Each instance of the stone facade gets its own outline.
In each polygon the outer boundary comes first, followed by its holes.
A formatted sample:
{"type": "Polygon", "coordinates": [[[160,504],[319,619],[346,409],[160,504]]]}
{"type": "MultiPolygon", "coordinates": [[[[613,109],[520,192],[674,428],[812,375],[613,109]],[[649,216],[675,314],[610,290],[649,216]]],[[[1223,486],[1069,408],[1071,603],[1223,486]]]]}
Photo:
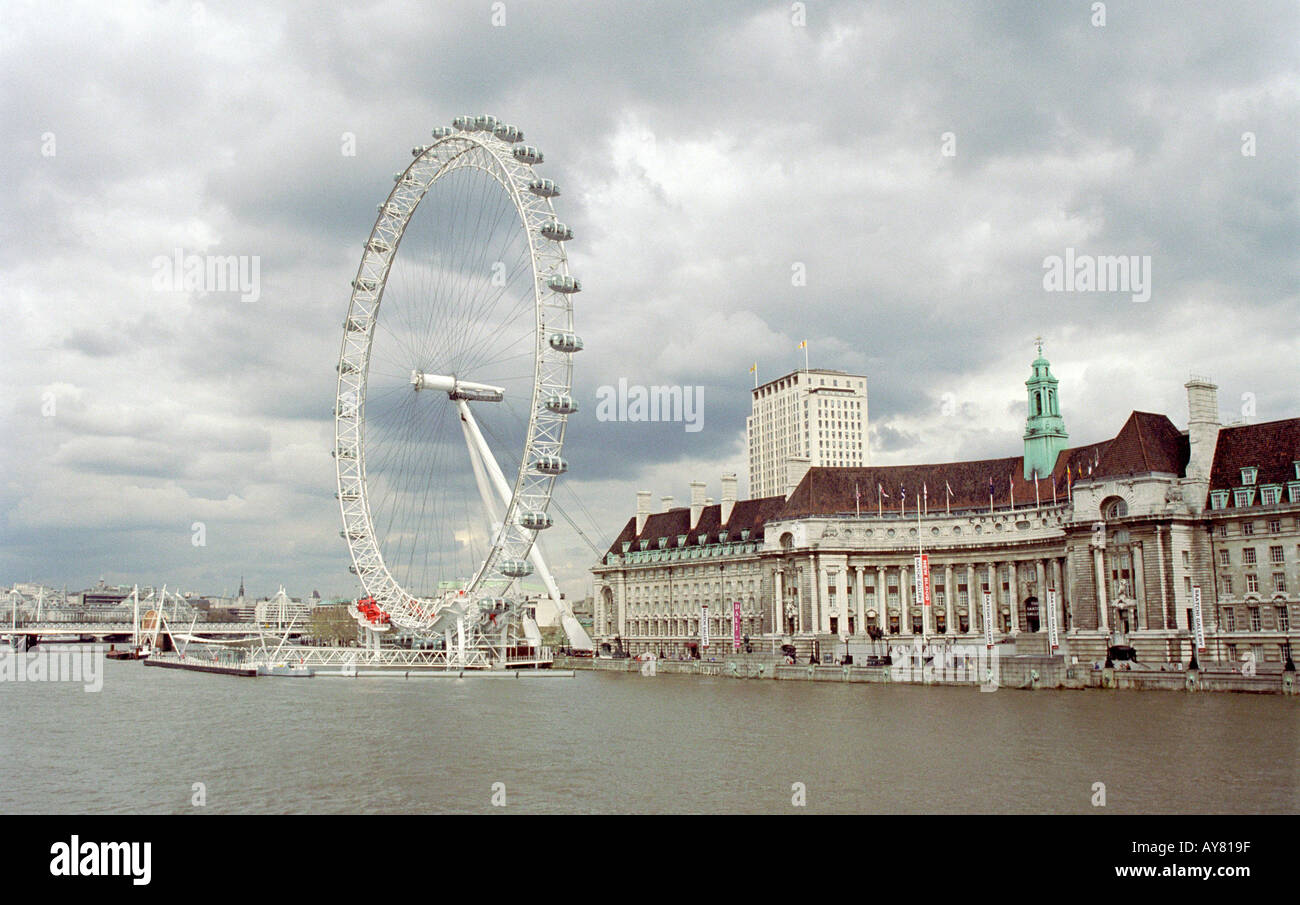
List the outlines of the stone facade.
{"type": "Polygon", "coordinates": [[[1060,451],[1050,475],[1025,482],[1025,457],[923,466],[809,469],[793,493],[721,505],[673,509],[652,516],[640,509],[592,572],[596,582],[596,641],[672,656],[700,653],[701,617],[709,620],[709,638],[730,653],[732,601],[741,602],[742,632],[766,652],[791,642],[803,653],[817,643],[826,654],[844,639],[924,637],[931,640],[983,638],[982,594],[991,594],[994,639],[1047,653],[1048,598],[1054,599],[1060,651],[1082,664],[1102,660],[1112,645],[1133,646],[1140,663],[1186,663],[1195,648],[1194,596],[1199,590],[1204,662],[1254,658],[1248,669],[1279,669],[1289,655],[1300,604],[1300,420],[1220,427],[1214,385],[1196,378],[1188,383],[1189,429],[1181,432],[1163,415],[1134,412],[1110,441],[1060,451]],[[931,607],[918,600],[914,568],[919,547],[929,560],[931,607]],[[1247,477],[1280,493],[1240,493],[1247,477]]]}

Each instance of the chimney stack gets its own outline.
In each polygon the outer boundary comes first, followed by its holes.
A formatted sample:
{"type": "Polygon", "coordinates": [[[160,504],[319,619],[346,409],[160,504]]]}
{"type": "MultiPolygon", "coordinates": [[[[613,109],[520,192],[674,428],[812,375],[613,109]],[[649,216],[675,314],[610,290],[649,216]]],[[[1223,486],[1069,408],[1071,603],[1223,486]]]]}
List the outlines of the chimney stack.
{"type": "Polygon", "coordinates": [[[704,504],[704,496],[706,483],[702,481],[692,481],[690,484],[691,491],[690,500],[690,529],[694,530],[697,526],[704,504]]]}
{"type": "Polygon", "coordinates": [[[673,508],[674,498],[673,496],[663,496],[662,499],[663,511],[666,512],[673,508]]]}
{"type": "Polygon", "coordinates": [[[721,503],[720,518],[721,524],[726,525],[729,520],[737,498],[738,479],[736,473],[727,473],[722,476],[721,483],[721,503]]]}
{"type": "Polygon", "coordinates": [[[643,490],[636,493],[637,502],[636,507],[636,534],[639,536],[644,529],[646,521],[650,512],[652,492],[647,490],[643,490]]]}
{"type": "Polygon", "coordinates": [[[1188,433],[1190,453],[1186,473],[1188,479],[1208,482],[1216,448],[1220,424],[1217,396],[1217,386],[1205,378],[1193,376],[1185,385],[1188,395],[1189,419],[1188,433]]]}

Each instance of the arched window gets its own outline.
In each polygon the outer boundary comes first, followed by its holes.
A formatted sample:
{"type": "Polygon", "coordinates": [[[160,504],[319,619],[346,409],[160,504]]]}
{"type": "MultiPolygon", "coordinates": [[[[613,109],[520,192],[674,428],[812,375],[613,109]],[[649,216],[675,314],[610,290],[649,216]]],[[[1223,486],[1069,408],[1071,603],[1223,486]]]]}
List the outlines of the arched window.
{"type": "Polygon", "coordinates": [[[1128,514],[1128,507],[1126,502],[1122,497],[1110,497],[1103,501],[1101,505],[1101,511],[1103,518],[1108,519],[1122,518],[1128,514]]]}

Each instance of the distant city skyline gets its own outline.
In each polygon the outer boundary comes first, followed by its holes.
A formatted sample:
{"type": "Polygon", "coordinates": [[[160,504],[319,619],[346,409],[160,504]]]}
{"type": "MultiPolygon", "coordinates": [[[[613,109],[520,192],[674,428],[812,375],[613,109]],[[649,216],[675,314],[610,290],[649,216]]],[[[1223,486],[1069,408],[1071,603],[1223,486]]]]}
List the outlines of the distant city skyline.
{"type": "Polygon", "coordinates": [[[577,360],[565,475],[555,498],[591,542],[559,518],[544,540],[548,561],[570,598],[589,594],[589,568],[629,516],[637,489],[686,499],[689,481],[748,474],[744,433],[753,384],[810,364],[867,376],[871,403],[867,448],[872,466],[1014,455],[1024,429],[1024,387],[1038,334],[1052,362],[1072,446],[1113,438],[1130,410],[1163,412],[1185,427],[1184,383],[1192,372],[1215,380],[1224,420],[1270,421],[1300,415],[1300,336],[1294,327],[1300,259],[1295,162],[1300,151],[1300,79],[1293,59],[1300,21],[1293,3],[1114,5],[1100,28],[1084,6],[941,4],[922,19],[909,4],[810,3],[799,25],[786,4],[682,3],[512,5],[506,27],[493,27],[485,5],[455,2],[357,22],[342,11],[291,12],[238,4],[130,8],[72,5],[12,19],[0,134],[6,159],[0,275],[12,303],[0,490],[0,576],[54,586],[143,581],[196,589],[289,587],[345,597],[357,593],[340,527],[331,450],[334,370],[350,284],[378,202],[431,130],[464,113],[490,113],[516,122],[548,157],[537,169],[562,185],[571,261],[584,284],[575,319],[587,346],[577,360]],[[598,388],[628,384],[703,387],[699,426],[597,419],[598,388]],[[231,256],[225,292],[187,289],[189,255],[231,256]],[[561,65],[526,65],[540,46],[561,65]]]}

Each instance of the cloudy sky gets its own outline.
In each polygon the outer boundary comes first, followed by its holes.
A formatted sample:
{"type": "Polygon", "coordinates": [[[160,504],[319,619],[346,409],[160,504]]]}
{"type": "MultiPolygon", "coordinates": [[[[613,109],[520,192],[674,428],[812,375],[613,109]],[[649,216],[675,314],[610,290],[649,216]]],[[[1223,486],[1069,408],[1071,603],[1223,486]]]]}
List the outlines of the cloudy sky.
{"type": "MultiPolygon", "coordinates": [[[[744,472],[744,426],[753,361],[765,381],[803,364],[798,342],[808,339],[812,364],[868,375],[873,463],[890,464],[1018,454],[1033,336],[1043,335],[1073,442],[1109,438],[1133,408],[1163,412],[1185,427],[1188,373],[1215,378],[1226,419],[1300,416],[1300,205],[1300,15],[1294,2],[938,2],[440,2],[316,8],[283,3],[7,4],[0,30],[1,286],[8,308],[0,495],[0,582],[33,580],[78,588],[101,577],[221,593],[245,575],[251,593],[353,593],[334,495],[331,413],[340,330],[362,243],[410,148],[460,113],[490,113],[520,126],[547,157],[539,171],[561,183],[572,271],[584,281],[576,316],[588,349],[579,356],[567,475],[557,501],[602,548],[631,513],[637,488],[685,499],[688,481],[744,472]],[[596,421],[597,390],[623,378],[631,384],[703,386],[704,427],[596,421]],[[260,258],[260,298],[156,288],[154,260],[174,251],[260,258]],[[1044,259],[1075,254],[1150,256],[1152,294],[1044,291],[1044,259]]],[[[585,593],[592,550],[563,522],[547,536],[549,559],[569,594],[585,593]]]]}

